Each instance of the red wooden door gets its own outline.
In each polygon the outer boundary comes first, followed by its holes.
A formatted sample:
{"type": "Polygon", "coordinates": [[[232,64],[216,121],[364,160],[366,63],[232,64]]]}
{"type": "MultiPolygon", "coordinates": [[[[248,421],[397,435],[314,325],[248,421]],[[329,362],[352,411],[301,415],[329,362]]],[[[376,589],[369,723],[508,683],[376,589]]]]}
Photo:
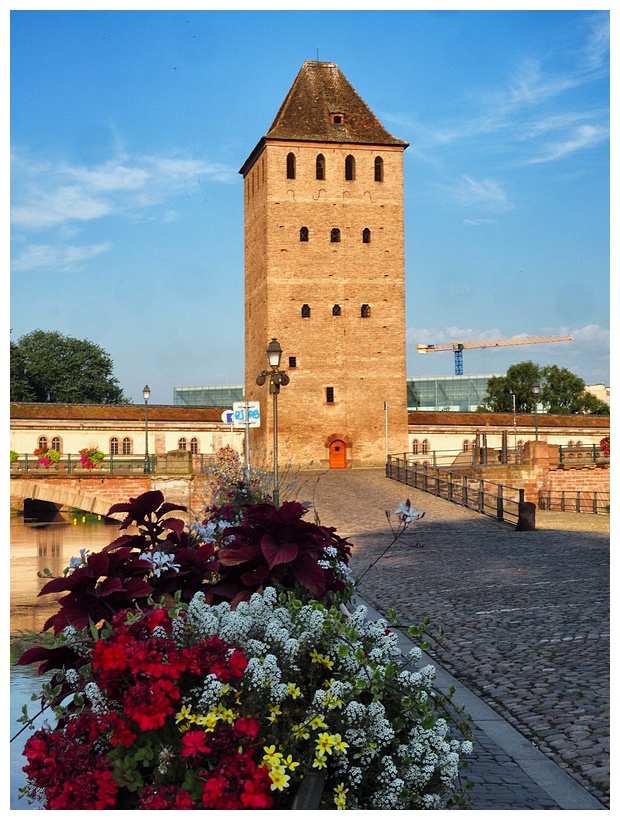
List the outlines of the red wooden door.
{"type": "Polygon", "coordinates": [[[330,469],[337,469],[346,468],[346,447],[344,442],[338,440],[330,443],[329,458],[329,463],[330,469]]]}

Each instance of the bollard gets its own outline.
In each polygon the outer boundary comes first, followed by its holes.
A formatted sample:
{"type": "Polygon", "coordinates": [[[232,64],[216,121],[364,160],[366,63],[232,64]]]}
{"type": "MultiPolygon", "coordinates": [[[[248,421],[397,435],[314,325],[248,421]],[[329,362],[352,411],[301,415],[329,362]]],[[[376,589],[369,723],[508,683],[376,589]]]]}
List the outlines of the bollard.
{"type": "Polygon", "coordinates": [[[536,529],[535,522],[536,505],[531,502],[520,502],[518,510],[518,521],[516,527],[516,531],[532,531],[536,529]]]}

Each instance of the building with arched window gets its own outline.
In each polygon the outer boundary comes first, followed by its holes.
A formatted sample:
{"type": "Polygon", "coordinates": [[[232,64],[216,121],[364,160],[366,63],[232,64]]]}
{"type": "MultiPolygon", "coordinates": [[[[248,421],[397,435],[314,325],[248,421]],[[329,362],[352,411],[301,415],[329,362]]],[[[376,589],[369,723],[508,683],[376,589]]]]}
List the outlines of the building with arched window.
{"type": "Polygon", "coordinates": [[[296,367],[278,401],[278,428],[295,463],[346,467],[378,465],[385,457],[385,415],[389,430],[389,448],[394,452],[408,449],[405,340],[403,155],[408,143],[389,134],[334,62],[307,61],[303,64],[265,137],[261,138],[240,171],[244,178],[245,263],[246,399],[260,402],[262,425],[251,430],[252,448],[269,451],[273,433],[272,404],[268,388],[256,385],[256,376],[266,367],[266,345],[276,337],[283,348],[283,363],[295,361],[296,367]],[[255,169],[265,163],[265,183],[253,188],[255,169]]]}

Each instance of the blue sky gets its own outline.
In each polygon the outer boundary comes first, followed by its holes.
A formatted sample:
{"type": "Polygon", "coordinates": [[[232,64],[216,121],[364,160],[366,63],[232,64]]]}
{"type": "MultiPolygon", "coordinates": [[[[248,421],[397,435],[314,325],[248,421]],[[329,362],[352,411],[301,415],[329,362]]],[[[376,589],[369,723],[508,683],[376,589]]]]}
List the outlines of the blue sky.
{"type": "Polygon", "coordinates": [[[609,14],[605,11],[12,11],[11,15],[11,339],[39,328],[95,341],[113,357],[115,374],[127,396],[140,403],[144,383],[151,385],[151,403],[172,404],[173,387],[244,382],[242,164],[270,125],[304,60],[334,61],[386,128],[411,144],[405,153],[405,192],[408,376],[454,374],[453,353],[417,354],[415,344],[539,335],[572,335],[572,342],[464,351],[464,373],[500,373],[524,359],[568,368],[589,383],[609,382],[609,14]]]}

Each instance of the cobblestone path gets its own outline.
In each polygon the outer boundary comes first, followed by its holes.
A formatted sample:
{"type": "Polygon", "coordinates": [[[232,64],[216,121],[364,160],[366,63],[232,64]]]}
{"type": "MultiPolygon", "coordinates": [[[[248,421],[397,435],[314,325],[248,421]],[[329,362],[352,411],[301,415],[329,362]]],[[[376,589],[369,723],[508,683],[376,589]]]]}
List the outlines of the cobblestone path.
{"type": "MultiPolygon", "coordinates": [[[[514,527],[395,482],[377,470],[335,470],[324,473],[304,473],[299,499],[313,503],[322,524],[333,527],[353,544],[352,569],[359,578],[393,540],[385,511],[393,513],[398,503],[410,497],[414,508],[425,512],[362,578],[358,593],[381,613],[394,608],[403,624],[419,623],[426,616],[445,630],[444,647],[428,651],[432,657],[598,799],[604,807],[609,807],[609,516],[537,512],[535,532],[516,532],[514,527]]],[[[510,765],[498,766],[496,775],[489,775],[494,751],[487,745],[479,751],[488,764],[474,761],[472,778],[481,767],[496,783],[500,793],[510,779],[510,765]]],[[[506,808],[558,808],[536,795],[530,804],[502,806],[506,808]]]]}

